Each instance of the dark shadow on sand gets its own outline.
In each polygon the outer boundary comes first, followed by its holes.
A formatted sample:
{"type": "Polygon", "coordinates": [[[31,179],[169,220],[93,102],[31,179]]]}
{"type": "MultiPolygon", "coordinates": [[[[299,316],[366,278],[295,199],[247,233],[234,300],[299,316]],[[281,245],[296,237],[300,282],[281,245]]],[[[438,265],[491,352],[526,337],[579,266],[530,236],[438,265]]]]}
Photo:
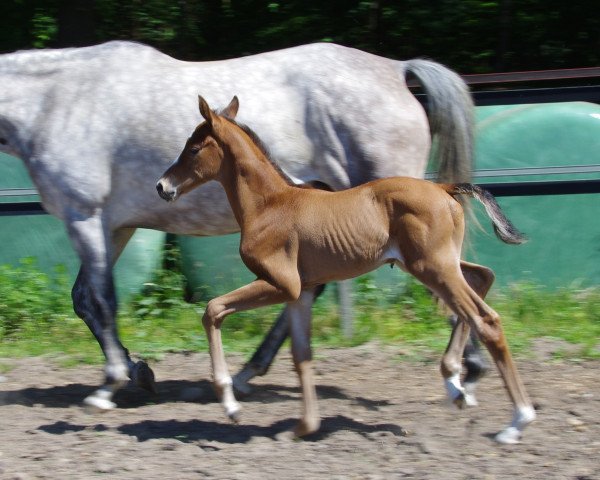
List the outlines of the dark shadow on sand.
{"type": "MultiPolygon", "coordinates": [[[[158,439],[170,439],[179,441],[183,443],[198,443],[198,447],[205,448],[204,442],[215,442],[231,444],[246,443],[257,437],[264,437],[276,440],[279,434],[291,430],[297,421],[291,418],[279,421],[268,427],[246,424],[235,425],[225,421],[222,423],[211,421],[194,420],[190,421],[166,420],[148,420],[122,425],[116,429],[119,433],[136,438],[140,442],[158,439]]],[[[399,437],[405,436],[405,431],[398,425],[385,423],[372,425],[366,424],[344,416],[339,416],[323,418],[320,431],[303,439],[303,441],[319,441],[339,431],[352,431],[364,436],[378,432],[388,432],[399,437]]],[[[99,424],[92,428],[63,421],[59,421],[53,424],[40,426],[39,429],[49,434],[60,435],[85,430],[102,431],[107,429],[104,425],[99,424]]]]}
{"type": "MultiPolygon", "coordinates": [[[[183,380],[167,380],[156,383],[157,393],[153,394],[139,388],[131,386],[122,389],[115,395],[114,400],[120,409],[136,408],[151,404],[165,404],[179,402],[206,404],[218,402],[211,384],[208,380],[193,381],[183,380]]],[[[75,383],[52,387],[30,387],[14,391],[0,392],[0,405],[21,405],[31,407],[35,405],[41,405],[48,408],[68,408],[82,405],[82,401],[96,389],[96,385],[75,383]]],[[[285,401],[300,401],[300,387],[291,387],[272,384],[262,384],[256,386],[253,393],[249,396],[239,399],[244,403],[258,403],[267,404],[285,401]]],[[[370,410],[376,410],[382,406],[390,405],[389,401],[373,400],[362,397],[349,396],[344,390],[334,386],[323,385],[317,387],[318,397],[322,399],[338,399],[350,401],[370,410]]]]}

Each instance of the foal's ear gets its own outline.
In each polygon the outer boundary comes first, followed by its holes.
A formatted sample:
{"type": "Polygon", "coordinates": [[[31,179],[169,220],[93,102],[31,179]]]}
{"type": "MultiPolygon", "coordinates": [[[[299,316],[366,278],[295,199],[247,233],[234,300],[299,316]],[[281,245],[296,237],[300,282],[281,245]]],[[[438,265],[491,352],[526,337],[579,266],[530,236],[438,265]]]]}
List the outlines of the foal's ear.
{"type": "Polygon", "coordinates": [[[199,102],[199,109],[202,116],[205,119],[208,124],[212,126],[213,122],[213,113],[205,99],[201,96],[199,94],[198,98],[199,102]]]}
{"type": "Polygon", "coordinates": [[[239,101],[237,96],[234,96],[228,106],[223,109],[220,113],[223,116],[232,120],[236,117],[239,107],[239,101]]]}

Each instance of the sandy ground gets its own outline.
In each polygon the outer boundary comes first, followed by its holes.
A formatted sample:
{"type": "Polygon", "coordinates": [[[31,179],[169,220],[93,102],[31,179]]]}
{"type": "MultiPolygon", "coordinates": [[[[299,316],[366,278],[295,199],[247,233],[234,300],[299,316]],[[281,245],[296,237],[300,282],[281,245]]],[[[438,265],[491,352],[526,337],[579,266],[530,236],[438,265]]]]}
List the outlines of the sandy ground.
{"type": "MultiPolygon", "coordinates": [[[[519,362],[520,371],[538,410],[538,420],[528,428],[522,445],[498,446],[490,437],[509,422],[512,408],[495,371],[484,378],[479,389],[480,406],[459,411],[446,403],[437,364],[403,360],[400,349],[371,344],[351,349],[317,350],[318,392],[323,422],[321,432],[304,441],[279,440],[278,434],[294,426],[300,407],[296,377],[288,354],[281,355],[269,374],[255,381],[256,393],[244,400],[241,425],[228,424],[209,384],[209,360],[206,354],[171,354],[152,364],[157,377],[159,393],[154,396],[134,388],[124,389],[116,398],[119,408],[108,413],[91,415],[80,409],[80,402],[102,380],[100,367],[61,368],[45,358],[0,360],[12,368],[0,378],[0,479],[85,479],[101,477],[115,479],[291,479],[295,478],[360,479],[485,479],[508,478],[565,479],[600,479],[600,385],[598,372],[599,362],[548,361],[542,358],[519,362]]],[[[243,363],[242,356],[228,356],[233,371],[243,363]]]]}

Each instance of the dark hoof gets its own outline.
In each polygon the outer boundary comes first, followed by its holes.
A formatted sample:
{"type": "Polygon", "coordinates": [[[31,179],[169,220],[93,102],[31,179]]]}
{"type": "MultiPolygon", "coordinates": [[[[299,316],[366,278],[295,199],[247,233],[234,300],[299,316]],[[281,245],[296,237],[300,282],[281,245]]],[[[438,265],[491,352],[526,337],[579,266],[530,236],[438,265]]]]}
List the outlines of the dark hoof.
{"type": "Polygon", "coordinates": [[[143,361],[138,361],[135,365],[133,369],[132,376],[132,383],[137,386],[151,393],[156,394],[157,392],[154,373],[147,363],[143,361]]]}
{"type": "Polygon", "coordinates": [[[255,377],[263,375],[267,370],[249,363],[238,373],[232,378],[233,386],[236,397],[241,398],[249,396],[253,393],[253,387],[248,382],[255,377]]]}
{"type": "Polygon", "coordinates": [[[240,381],[236,381],[236,379],[234,376],[233,383],[233,387],[236,398],[243,398],[247,397],[253,393],[253,387],[248,383],[240,381]]]}
{"type": "Polygon", "coordinates": [[[487,364],[483,358],[479,356],[475,355],[469,355],[465,360],[465,366],[467,371],[464,380],[465,383],[475,383],[483,377],[487,372],[489,368],[487,364]]]}

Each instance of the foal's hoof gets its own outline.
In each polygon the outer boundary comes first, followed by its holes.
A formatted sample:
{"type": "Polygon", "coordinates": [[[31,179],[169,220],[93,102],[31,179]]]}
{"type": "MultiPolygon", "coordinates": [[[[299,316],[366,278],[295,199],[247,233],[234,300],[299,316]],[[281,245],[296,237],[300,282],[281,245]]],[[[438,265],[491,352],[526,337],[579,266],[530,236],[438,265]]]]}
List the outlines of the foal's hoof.
{"type": "Polygon", "coordinates": [[[242,410],[239,409],[227,412],[226,412],[229,419],[235,424],[239,424],[241,420],[241,411],[242,410]]]}
{"type": "Polygon", "coordinates": [[[516,444],[520,443],[522,437],[523,431],[530,423],[534,421],[536,417],[536,413],[533,406],[524,406],[516,409],[513,415],[513,419],[510,426],[509,426],[497,434],[494,438],[496,442],[503,444],[516,444]]]}
{"type": "Polygon", "coordinates": [[[497,443],[504,444],[517,444],[521,443],[522,433],[521,431],[514,427],[509,427],[504,430],[498,433],[494,438],[497,443]]]}
{"type": "Polygon", "coordinates": [[[452,401],[453,405],[459,409],[464,409],[467,405],[466,406],[466,401],[464,393],[461,392],[458,396],[452,399],[452,401]]]}
{"type": "Polygon", "coordinates": [[[299,440],[299,438],[293,430],[286,430],[276,434],[275,437],[276,440],[282,442],[291,442],[295,440],[299,440]]]}
{"type": "Polygon", "coordinates": [[[320,419],[309,420],[301,419],[293,430],[294,435],[299,438],[315,433],[319,430],[320,426],[320,419]]]}
{"type": "Polygon", "coordinates": [[[463,387],[464,389],[464,393],[465,405],[468,407],[473,407],[478,406],[478,402],[475,396],[475,392],[476,384],[471,382],[465,382],[463,387]]]}
{"type": "Polygon", "coordinates": [[[233,423],[238,424],[241,418],[241,408],[238,402],[227,402],[223,405],[224,407],[225,413],[227,416],[233,423]]]}
{"type": "Polygon", "coordinates": [[[461,409],[468,407],[477,405],[477,401],[474,395],[475,385],[471,383],[465,384],[464,388],[460,383],[459,375],[455,375],[446,379],[445,380],[445,385],[449,400],[458,408],[461,409]]]}
{"type": "Polygon", "coordinates": [[[459,392],[458,396],[452,399],[452,403],[459,409],[465,409],[463,408],[478,406],[477,398],[472,394],[471,394],[466,391],[464,391],[460,393],[459,392]]]}
{"type": "Polygon", "coordinates": [[[147,363],[143,361],[138,361],[133,367],[131,373],[131,380],[132,384],[145,390],[156,395],[157,391],[154,373],[147,363]]]}

